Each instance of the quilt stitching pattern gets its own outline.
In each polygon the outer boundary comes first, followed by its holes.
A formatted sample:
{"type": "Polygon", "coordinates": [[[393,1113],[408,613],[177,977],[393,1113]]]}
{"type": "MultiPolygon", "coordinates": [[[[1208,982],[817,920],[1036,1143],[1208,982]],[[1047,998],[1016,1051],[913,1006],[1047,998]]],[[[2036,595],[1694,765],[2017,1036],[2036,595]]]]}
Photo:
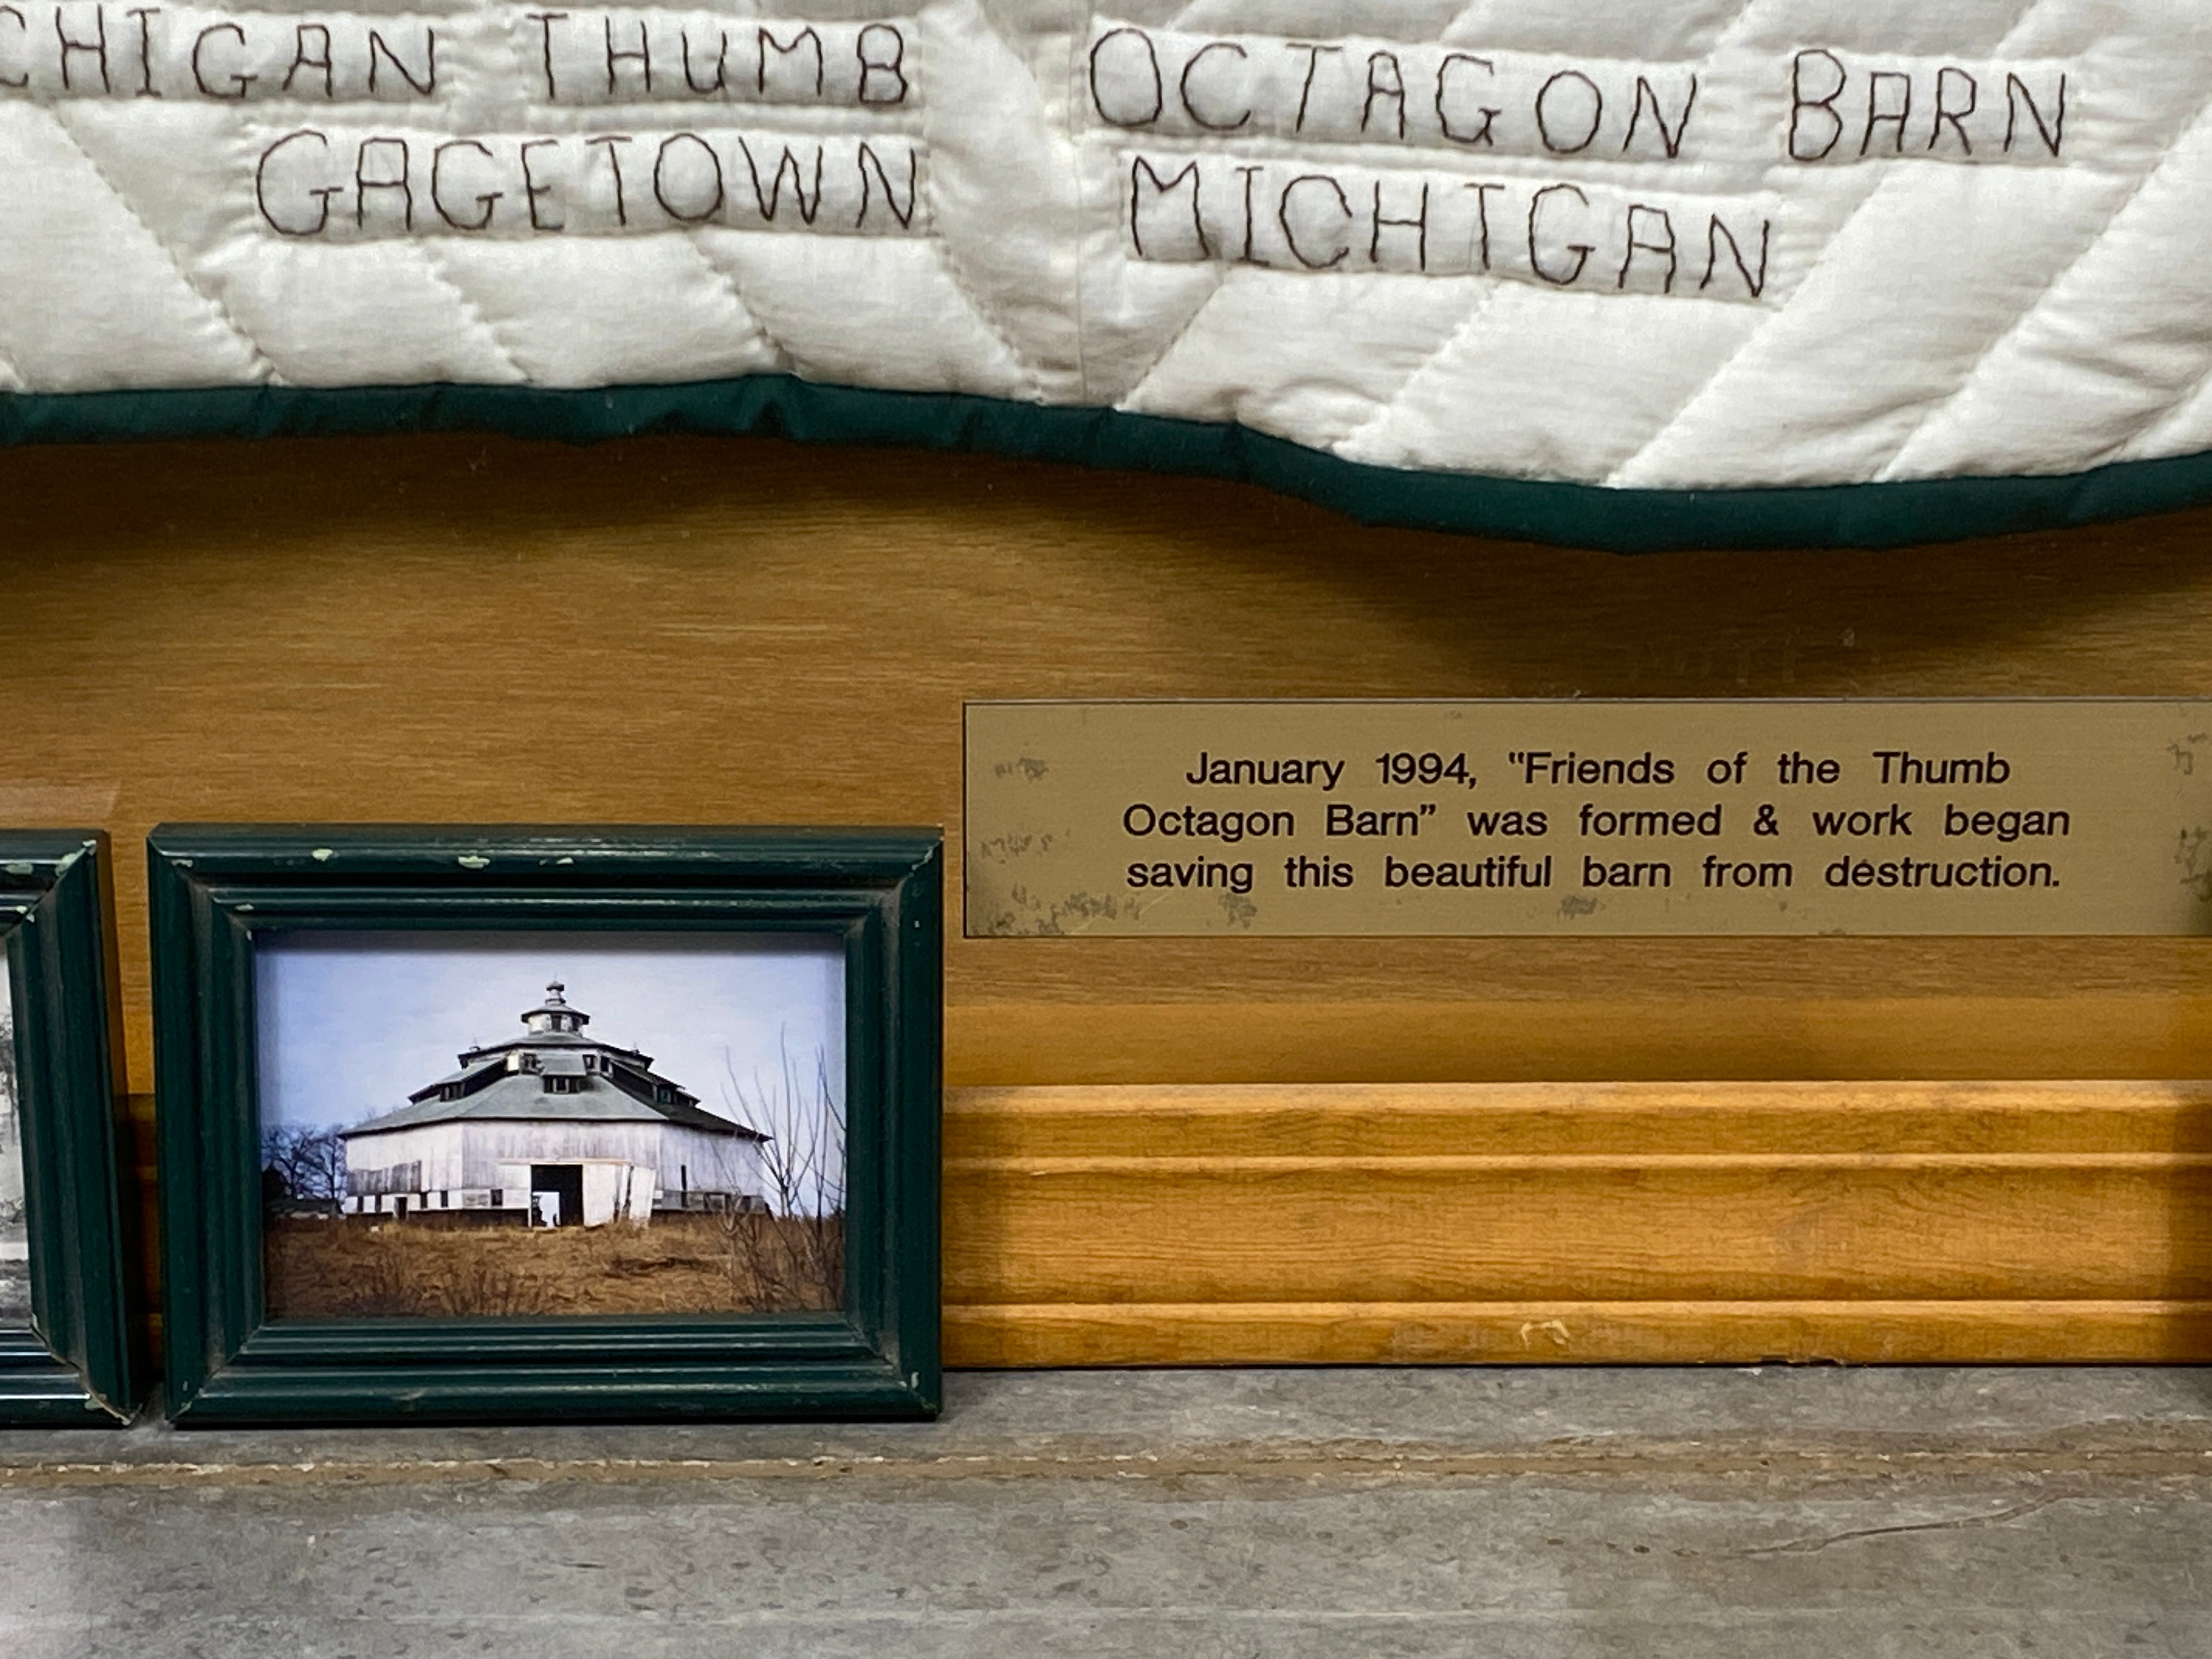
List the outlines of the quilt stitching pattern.
{"type": "MultiPolygon", "coordinates": [[[[2169,149],[2158,166],[2145,171],[2089,235],[2088,240],[2062,270],[2054,270],[2040,292],[1980,352],[1947,398],[1929,407],[1881,472],[1881,477],[1897,477],[1898,460],[1907,453],[1920,434],[1952,410],[1973,383],[1983,365],[2020,334],[2055,292],[2094,252],[2106,234],[2122,222],[2153,183],[2160,180],[2175,156],[2169,149]]],[[[2185,137],[2212,118],[2212,95],[2208,95],[2181,129],[2185,137]]]]}
{"type": "MultiPolygon", "coordinates": [[[[1612,471],[1606,482],[1617,486],[1634,477],[1640,464],[1710,398],[1720,395],[1732,368],[1759,343],[1757,331],[1737,344],[1704,379],[1673,413],[1656,428],[1632,455],[1612,471]]],[[[1883,179],[1856,204],[1845,221],[1825,243],[1808,274],[1808,280],[1830,259],[1850,228],[1863,217],[1881,191],[1893,188],[1892,179],[1883,179]]]]}
{"type": "Polygon", "coordinates": [[[49,106],[45,112],[53,127],[102,183],[108,194],[167,260],[180,283],[205,307],[213,313],[248,351],[253,362],[256,379],[275,382],[280,378],[258,341],[243,327],[218,295],[208,290],[194,279],[176,249],[155,230],[101,165],[97,156],[84,144],[57,107],[49,106]]]}
{"type": "MultiPolygon", "coordinates": [[[[1613,470],[1606,482],[1617,485],[1635,476],[1638,464],[1655,450],[1726,380],[1730,372],[1757,343],[1755,334],[1738,344],[1627,460],[1613,470]]],[[[1905,175],[1896,174],[1884,179],[1854,206],[1850,216],[1827,239],[1806,275],[1808,282],[1832,257],[1845,234],[1874,203],[1878,191],[1905,187],[1905,175]]],[[[1719,38],[1723,41],[1742,33],[1754,13],[1771,0],[1748,0],[1719,38]]],[[[2002,38],[2008,42],[2051,0],[2025,0],[2021,9],[2002,38]]],[[[1916,434],[1942,404],[1931,405],[1914,428],[1916,434]]],[[[1949,402],[1972,377],[1970,370],[1944,403],[1949,402]]],[[[1899,446],[1899,453],[1910,446],[1910,436],[1899,446]]]]}
{"type": "MultiPolygon", "coordinates": [[[[2194,404],[2212,387],[2212,365],[2209,367],[2166,404],[2137,441],[2155,453],[2160,451],[2167,430],[2187,418],[2194,404]]],[[[2114,460],[2128,452],[2124,444],[2098,458],[2098,465],[2114,460]]]]}
{"type": "Polygon", "coordinates": [[[513,381],[526,383],[532,378],[484,311],[479,301],[439,257],[428,242],[415,245],[421,264],[437,284],[453,295],[470,324],[489,343],[513,381]]]}
{"type": "MultiPolygon", "coordinates": [[[[2094,252],[2103,234],[2121,221],[2170,160],[2172,153],[2169,149],[2157,165],[2144,170],[2069,264],[2051,275],[2037,295],[2011,320],[2006,329],[1993,336],[1944,399],[1929,405],[1876,476],[1881,479],[1895,477],[1897,465],[1921,434],[1955,406],[1984,365],[2031,321],[2063,283],[2094,252]]],[[[2050,9],[2055,0],[2029,0],[1999,48],[2011,44],[2029,23],[2050,9]]],[[[2212,112],[2212,95],[2199,102],[2190,118],[2179,125],[2178,134],[2185,135],[2212,112]]]]}
{"type": "Polygon", "coordinates": [[[1479,296],[1462,316],[1455,328],[1403,376],[1393,398],[1385,400],[1354,429],[1342,435],[1332,447],[1340,453],[1355,453],[1360,440],[1389,418],[1396,398],[1403,397],[1427,372],[1444,359],[1481,324],[1497,290],[1492,289],[1479,296]]]}
{"type": "Polygon", "coordinates": [[[685,233],[677,237],[708,273],[715,285],[727,294],[740,315],[748,320],[753,331],[774,351],[779,362],[788,365],[792,356],[745,296],[738,278],[702,243],[697,233],[685,233]]]}
{"type": "Polygon", "coordinates": [[[1177,346],[1204,323],[1207,313],[1239,275],[1237,267],[1222,267],[1213,277],[1212,286],[1205,298],[1191,309],[1180,325],[1153,348],[1146,374],[1138,382],[1135,392],[1143,392],[1150,382],[1153,373],[1170,359],[1177,346]]]}
{"type": "MultiPolygon", "coordinates": [[[[0,28],[0,99],[36,106],[245,360],[227,359],[212,330],[173,342],[207,383],[331,383],[320,351],[380,382],[429,379],[464,336],[483,347],[496,383],[667,379],[666,357],[640,354],[634,375],[591,354],[594,307],[654,299],[513,276],[537,256],[586,267],[600,237],[678,237],[734,315],[689,320],[702,354],[767,349],[791,366],[867,363],[866,382],[920,391],[971,389],[981,337],[1006,355],[988,371],[1033,402],[1090,400],[1111,350],[1116,406],[1202,419],[1224,408],[1255,429],[1371,463],[1659,488],[1893,479],[1939,430],[1945,465],[1978,472],[2083,467],[2186,443],[2209,373],[2112,433],[2055,404],[2047,443],[2029,460],[1967,395],[2000,354],[2033,354],[2039,319],[2076,349],[2099,330],[2093,296],[2069,280],[2116,234],[2193,260],[2205,246],[2185,195],[2150,187],[2203,159],[2181,142],[2212,116],[2212,21],[2156,0],[2022,0],[2001,20],[1916,17],[1897,51],[1845,0],[1745,0],[1685,30],[1667,0],[1614,0],[1604,39],[1651,34],[1647,58],[1561,51],[1579,0],[1532,0],[1525,15],[1473,5],[1404,40],[1385,0],[1352,0],[1328,35],[1292,0],[1254,0],[1224,28],[1217,9],[928,0],[857,23],[819,0],[692,13],[641,4],[577,14],[556,69],[553,24],[496,0],[449,0],[435,13],[131,9],[95,0],[38,0],[21,35],[0,28]],[[1586,459],[1525,474],[1510,425],[1524,408],[1571,428],[1540,368],[1548,330],[1566,343],[1586,306],[1635,295],[1646,319],[1620,349],[1623,381],[1668,388],[1592,414],[1586,459]],[[2022,299],[2020,240],[1973,217],[1916,243],[1932,205],[2029,167],[2109,173],[2125,188],[2093,222],[2034,226],[2055,262],[2022,299]],[[1936,293],[1973,349],[1958,364],[1867,360],[1826,390],[1797,344],[1827,352],[1936,293]],[[429,281],[392,287],[386,319],[337,315],[318,274],[398,256],[429,281]],[[1733,449],[1784,380],[1814,436],[1772,465],[1733,449]],[[1310,389],[1373,383],[1372,353],[1416,350],[1435,340],[1347,431],[1310,389]],[[1303,300],[1352,273],[1395,275],[1367,307],[1426,282],[1418,320],[1303,300]],[[237,148],[173,173],[227,197],[190,216],[167,212],[168,146],[216,143],[237,148]],[[1301,370],[1284,377],[1252,319],[1277,295],[1301,370]],[[726,75],[702,88],[691,55],[700,18],[721,29],[726,75]],[[1854,385],[1892,375],[1905,405],[1852,416],[1854,385]],[[88,143],[71,124],[73,100],[100,98],[110,112],[88,143]],[[1506,353],[1462,349],[1490,327],[1531,331],[1506,353]],[[516,250],[480,267],[447,255],[473,239],[516,250]],[[1141,280],[1146,266],[1206,267],[1207,283],[1141,280]],[[278,365],[244,319],[284,320],[278,365]],[[773,336],[747,289],[770,280],[779,299],[773,336]],[[739,267],[716,255],[708,230],[744,238],[739,267]],[[948,228],[927,204],[957,189],[963,216],[948,228]],[[937,284],[897,245],[927,240],[937,284]],[[2064,39],[2068,54],[2022,58],[2029,42],[2064,39]]],[[[37,392],[130,382],[129,348],[70,308],[16,301],[0,383],[37,392]]],[[[51,293],[120,252],[92,206],[34,179],[4,233],[51,293]]],[[[2087,214],[2090,192],[2014,193],[2027,212],[2087,214]]],[[[2175,343],[2201,350],[2197,319],[2183,317],[2175,343]]]]}
{"type": "MultiPolygon", "coordinates": [[[[2171,151],[2165,160],[2137,178],[2099,227],[2091,232],[2080,251],[2063,267],[2051,272],[2041,289],[2002,331],[1992,337],[1959,379],[1958,384],[1942,400],[1928,407],[1877,476],[1883,480],[1895,476],[1899,461],[1926,428],[1952,410],[1984,364],[2029,323],[2051,295],[2094,251],[2103,234],[2122,221],[2171,160],[2171,151]]],[[[2212,115],[2212,95],[2209,95],[2183,127],[2185,133],[2212,115]]]]}
{"type": "Polygon", "coordinates": [[[969,279],[950,240],[939,239],[933,245],[939,263],[951,286],[967,305],[977,323],[1005,351],[1019,369],[1023,378],[1022,396],[1041,401],[1044,392],[1037,365],[994,316],[980,288],[969,279]]]}

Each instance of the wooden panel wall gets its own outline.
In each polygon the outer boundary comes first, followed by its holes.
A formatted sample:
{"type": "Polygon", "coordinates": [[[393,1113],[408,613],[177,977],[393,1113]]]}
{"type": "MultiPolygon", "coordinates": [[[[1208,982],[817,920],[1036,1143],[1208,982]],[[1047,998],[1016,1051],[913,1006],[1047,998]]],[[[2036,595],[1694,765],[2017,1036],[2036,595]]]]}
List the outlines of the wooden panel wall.
{"type": "MultiPolygon", "coordinates": [[[[105,824],[128,850],[161,818],[941,822],[957,836],[963,699],[1036,696],[2203,695],[2212,685],[2212,514],[1900,553],[1616,557],[1358,527],[1245,488],[966,458],[666,438],[579,449],[471,437],[12,451],[0,455],[0,822],[105,824]]],[[[1677,1306],[1663,1340],[1626,1315],[1576,1322],[1562,1358],[1741,1357],[1796,1350],[1790,1306],[1826,1306],[1814,1347],[1874,1356],[2027,1351],[1984,1321],[1897,1322],[1895,1263],[1917,1249],[1929,1206],[2081,1240],[2141,1271],[2087,1282],[1956,1233],[1908,1288],[1915,1305],[2006,1304],[2035,1352],[2170,1353],[2196,1331],[2194,1246],[2146,1255],[2143,1238],[2197,1237],[2197,1097],[2149,1090],[2121,1115],[2141,1134],[2096,1155],[2185,1158],[2118,1198],[2067,1185],[2081,1148],[2038,1141],[2033,1180],[2000,1159],[2006,1113],[1970,1090],[1923,1099],[1967,1159],[1942,1191],[1875,1174],[1897,1124],[1864,1089],[1795,1094],[1786,1121],[1836,1141],[1818,1178],[1753,1164],[1697,1185],[1640,1174],[1644,1119],[1550,1104],[1613,1145],[1612,1188],[1554,1162],[1499,1170],[1347,1161],[1277,1206],[1280,1174],[1238,1147],[1145,1163],[1168,1102],[1130,1085],[1278,1085],[1261,1116],[1320,1099],[1314,1086],[1690,1079],[2164,1079],[2203,1073],[2212,1009],[2202,941],[1546,940],[963,941],[954,916],[948,963],[948,1080],[953,1086],[948,1243],[953,1354],[974,1362],[1523,1354],[1469,1313],[1434,1341],[1413,1316],[1340,1314],[1316,1259],[1380,1261],[1455,1203],[1510,1219],[1435,1259],[1416,1300],[1517,1311],[1534,1304],[1677,1306]],[[1218,1212],[1286,1217],[1259,1258],[1179,1249],[1215,1309],[1305,1308],[1304,1314],[1181,1316],[1149,1243],[1218,1212]],[[1029,1174],[1065,1150],[1076,1085],[1137,1163],[1029,1174]],[[1571,1217],[1604,1213],[1647,1243],[1632,1283],[1571,1217]],[[1776,1278],[1770,1264],[1817,1236],[1818,1274],[1776,1278]],[[2089,1326],[2022,1310],[2088,1301],[2105,1309],[2089,1326]],[[1093,1277],[1060,1277],[1066,1251],[1085,1252],[1093,1277]]],[[[124,966],[132,1088],[149,1085],[142,877],[125,858],[124,966]]],[[[1735,1118],[1672,1116],[1665,1157],[1735,1155],[1735,1118]]],[[[1371,1124],[1438,1121],[1403,1092],[1364,1108],[1371,1124]]],[[[1519,1107],[1464,1106],[1468,1122],[1523,1126],[1519,1107]]],[[[1509,1158],[1516,1127],[1483,1150],[1407,1156],[1509,1158]]]]}
{"type": "Polygon", "coordinates": [[[990,1088],[956,1094],[948,1121],[948,1345],[974,1364],[1134,1363],[1218,1358],[1385,1363],[1747,1359],[2053,1361],[2212,1356],[2212,1085],[1702,1084],[990,1088]]]}

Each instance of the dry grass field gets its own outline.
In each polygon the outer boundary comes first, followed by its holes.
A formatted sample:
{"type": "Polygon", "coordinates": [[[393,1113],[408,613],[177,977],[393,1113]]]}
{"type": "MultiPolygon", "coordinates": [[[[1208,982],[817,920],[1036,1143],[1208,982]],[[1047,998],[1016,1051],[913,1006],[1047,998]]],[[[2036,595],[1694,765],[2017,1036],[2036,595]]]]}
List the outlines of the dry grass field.
{"type": "Polygon", "coordinates": [[[623,1223],[554,1231],[270,1218],[264,1234],[266,1302],[270,1318],[781,1312],[832,1309],[842,1304],[842,1221],[764,1217],[658,1216],[646,1227],[623,1223]]]}

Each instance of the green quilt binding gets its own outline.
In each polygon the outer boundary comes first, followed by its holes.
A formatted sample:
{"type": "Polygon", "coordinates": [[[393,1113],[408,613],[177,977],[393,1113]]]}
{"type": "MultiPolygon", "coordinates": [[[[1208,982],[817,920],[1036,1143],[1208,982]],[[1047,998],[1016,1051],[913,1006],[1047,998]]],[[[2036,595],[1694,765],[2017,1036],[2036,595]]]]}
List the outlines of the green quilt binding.
{"type": "Polygon", "coordinates": [[[335,436],[407,431],[488,431],[579,443],[654,432],[769,436],[809,443],[904,446],[1243,481],[1321,505],[1370,526],[1437,530],[1638,554],[1698,549],[1881,548],[2057,528],[2167,512],[2212,501],[2212,453],[2118,464],[2071,476],[1950,478],[1843,486],[1677,491],[1635,489],[1392,469],[1351,462],[1244,428],[1095,409],[1037,405],[963,394],[878,391],[817,384],[786,375],[578,390],[454,384],[334,389],[256,387],[0,394],[0,442],[89,442],[210,437],[335,436]]]}

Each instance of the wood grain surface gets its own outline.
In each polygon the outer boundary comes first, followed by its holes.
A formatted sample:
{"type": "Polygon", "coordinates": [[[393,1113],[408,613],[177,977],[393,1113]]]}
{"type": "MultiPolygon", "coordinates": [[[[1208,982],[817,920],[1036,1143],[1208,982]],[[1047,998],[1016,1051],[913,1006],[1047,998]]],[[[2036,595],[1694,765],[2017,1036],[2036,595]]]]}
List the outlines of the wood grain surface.
{"type": "Polygon", "coordinates": [[[1642,1084],[975,1089],[953,1095],[946,1118],[947,1351],[969,1364],[1293,1361],[2212,1358],[2212,1084],[1642,1084]]]}
{"type": "MultiPolygon", "coordinates": [[[[127,849],[161,819],[943,823],[957,843],[962,702],[981,697],[2203,695],[2212,685],[2212,514],[1905,552],[1613,556],[1360,527],[1247,488],[997,460],[665,437],[580,448],[464,437],[19,450],[0,454],[0,696],[12,753],[0,770],[0,823],[106,826],[127,849]]],[[[1590,1146],[1613,1169],[1480,1164],[1528,1149],[1420,1154],[1403,1168],[1249,1165],[1231,1153],[1177,1171],[956,1169],[948,1224],[953,1347],[973,1363],[1091,1358],[1360,1358],[1390,1350],[1335,1314],[1214,1316],[1199,1348],[1139,1308],[1204,1291],[1213,1309],[1432,1298],[1457,1306],[1565,1297],[1682,1309],[1662,1343],[1634,1319],[1587,1326],[1569,1358],[1741,1357],[1791,1327],[1790,1298],[1867,1308],[1868,1330],[1980,1330],[1993,1358],[2019,1347],[1985,1320],[1903,1325],[1875,1305],[2012,1307],[2008,1329],[2107,1358],[2159,1349],[2195,1317],[2108,1310],[2181,1306],[2207,1293],[2202,1267],[2149,1249],[2166,1213],[2203,1212],[2203,1171],[2064,1161],[2157,1151],[2130,1144],[2036,1166],[1718,1167],[1642,1175],[1633,1151],[1590,1146]],[[1173,1260],[1130,1259],[1108,1293],[1080,1259],[1108,1221],[1177,1243],[1173,1260]],[[1402,1260],[1364,1276],[1348,1273],[1328,1222],[1402,1230],[1402,1260]],[[1270,1249],[1203,1215],[1230,1194],[1298,1222],[1270,1249]],[[2069,1246],[2058,1279],[2024,1251],[2055,1237],[2069,1246]]],[[[1695,1079],[2156,1079],[2202,1073],[2212,1018],[2203,940],[963,940],[954,915],[947,966],[947,1080],[960,1089],[1695,1079]]],[[[125,857],[122,932],[130,1078],[149,1082],[143,872],[125,857]]],[[[1798,1115],[1885,1134],[1905,1124],[1855,1088],[1798,1115]]],[[[1072,1158],[1048,1113],[1018,1156],[1072,1158]]],[[[1964,1097],[1937,1115],[1971,1140],[1988,1109],[1964,1097]]],[[[1589,1110],[1587,1133],[1613,1133],[1626,1120],[1589,1110]]]]}

